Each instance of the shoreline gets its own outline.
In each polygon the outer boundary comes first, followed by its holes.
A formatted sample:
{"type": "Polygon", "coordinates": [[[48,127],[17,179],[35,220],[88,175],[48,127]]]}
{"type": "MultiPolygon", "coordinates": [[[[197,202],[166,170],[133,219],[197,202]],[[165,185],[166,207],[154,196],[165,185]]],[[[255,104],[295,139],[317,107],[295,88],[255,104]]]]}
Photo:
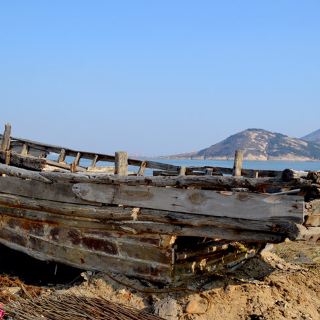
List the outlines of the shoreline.
{"type": "MultiPolygon", "coordinates": [[[[184,160],[205,161],[234,161],[234,157],[227,157],[223,158],[219,157],[218,158],[214,157],[206,158],[196,158],[182,157],[184,158],[176,157],[155,157],[147,158],[146,156],[146,159],[159,160],[184,160]]],[[[259,161],[263,162],[272,161],[279,161],[306,162],[320,162],[320,159],[313,159],[307,158],[309,159],[293,158],[272,158],[268,159],[254,158],[245,158],[242,160],[247,161],[259,161]]]]}

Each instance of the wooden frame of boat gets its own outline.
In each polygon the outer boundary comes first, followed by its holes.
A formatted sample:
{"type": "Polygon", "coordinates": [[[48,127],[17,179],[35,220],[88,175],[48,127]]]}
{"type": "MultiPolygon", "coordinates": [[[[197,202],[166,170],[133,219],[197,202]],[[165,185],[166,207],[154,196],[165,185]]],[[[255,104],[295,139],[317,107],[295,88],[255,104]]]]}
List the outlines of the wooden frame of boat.
{"type": "Polygon", "coordinates": [[[310,172],[254,170],[242,169],[242,152],[237,150],[233,169],[217,167],[181,167],[154,161],[130,159],[125,152],[117,152],[114,156],[97,153],[85,152],[23,139],[11,137],[11,125],[6,125],[4,133],[1,137],[0,163],[0,243],[40,259],[57,261],[85,269],[115,272],[161,282],[170,282],[187,279],[198,275],[224,271],[255,255],[267,243],[276,243],[288,238],[295,240],[320,240],[320,172],[310,172]],[[113,166],[97,166],[102,162],[112,162],[113,166]],[[128,173],[128,165],[136,167],[134,172],[128,173]],[[146,169],[152,170],[152,175],[144,176],[146,169]],[[90,165],[85,166],[83,160],[90,161],[90,165]]]}

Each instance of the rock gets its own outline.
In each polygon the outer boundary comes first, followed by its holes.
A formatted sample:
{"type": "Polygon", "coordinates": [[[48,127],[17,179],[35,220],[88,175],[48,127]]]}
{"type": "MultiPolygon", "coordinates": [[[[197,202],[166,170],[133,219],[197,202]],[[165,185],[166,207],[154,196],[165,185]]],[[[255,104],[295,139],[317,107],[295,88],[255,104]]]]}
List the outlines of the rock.
{"type": "Polygon", "coordinates": [[[284,265],[280,263],[279,263],[275,265],[277,266],[276,267],[281,270],[284,270],[284,265]]]}
{"type": "Polygon", "coordinates": [[[199,296],[193,296],[188,303],[185,310],[187,314],[205,314],[208,308],[208,302],[204,299],[199,296]]]}
{"type": "Polygon", "coordinates": [[[155,314],[166,320],[175,320],[179,319],[180,315],[182,314],[182,310],[181,306],[177,303],[177,301],[169,297],[166,298],[158,301],[157,301],[154,306],[154,310],[155,314]]]}
{"type": "Polygon", "coordinates": [[[272,244],[267,244],[263,250],[262,248],[261,254],[263,254],[267,252],[272,252],[274,249],[274,245],[272,244]]]}

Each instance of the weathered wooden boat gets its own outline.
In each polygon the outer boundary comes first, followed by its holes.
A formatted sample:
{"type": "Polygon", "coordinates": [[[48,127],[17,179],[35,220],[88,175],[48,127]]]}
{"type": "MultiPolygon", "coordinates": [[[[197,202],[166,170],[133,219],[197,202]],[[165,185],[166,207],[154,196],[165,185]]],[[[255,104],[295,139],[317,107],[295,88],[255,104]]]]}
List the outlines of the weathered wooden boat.
{"type": "Polygon", "coordinates": [[[130,159],[125,152],[117,152],[114,156],[80,151],[11,137],[11,126],[7,125],[1,138],[0,165],[0,243],[40,259],[60,262],[84,269],[114,272],[166,283],[188,279],[199,275],[226,271],[258,253],[268,243],[278,243],[286,239],[319,241],[320,236],[320,172],[272,171],[242,169],[241,151],[236,153],[234,168],[208,167],[182,167],[153,161],[130,159]],[[128,175],[128,165],[137,169],[128,175]],[[145,170],[149,170],[150,175],[145,175],[145,170]]]}

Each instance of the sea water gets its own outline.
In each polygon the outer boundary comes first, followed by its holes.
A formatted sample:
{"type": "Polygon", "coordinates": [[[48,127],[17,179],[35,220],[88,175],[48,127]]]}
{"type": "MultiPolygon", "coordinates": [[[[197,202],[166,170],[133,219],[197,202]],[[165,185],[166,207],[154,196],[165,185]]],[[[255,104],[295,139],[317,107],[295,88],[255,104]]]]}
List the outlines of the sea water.
{"type": "MultiPolygon", "coordinates": [[[[263,161],[245,160],[243,163],[243,168],[247,169],[266,170],[279,170],[290,169],[302,171],[305,170],[320,171],[320,161],[295,161],[269,160],[263,161]]],[[[232,168],[234,161],[232,160],[163,160],[165,159],[156,160],[152,159],[155,161],[181,166],[190,166],[201,167],[206,166],[221,167],[225,167],[232,168]]]]}

